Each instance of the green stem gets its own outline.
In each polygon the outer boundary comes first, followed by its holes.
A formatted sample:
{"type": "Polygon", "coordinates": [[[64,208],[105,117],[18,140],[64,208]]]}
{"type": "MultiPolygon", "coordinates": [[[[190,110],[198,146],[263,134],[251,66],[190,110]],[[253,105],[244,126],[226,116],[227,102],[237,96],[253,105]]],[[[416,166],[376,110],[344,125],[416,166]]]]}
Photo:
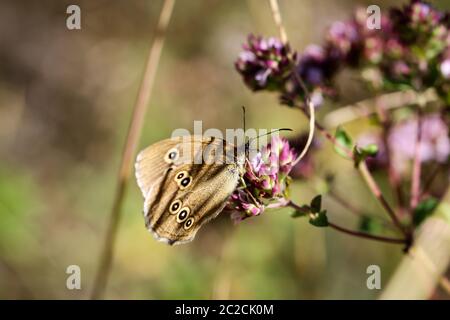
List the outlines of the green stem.
{"type": "Polygon", "coordinates": [[[417,134],[416,136],[415,147],[413,165],[412,179],[411,188],[410,210],[411,214],[418,204],[420,199],[421,162],[421,151],[422,129],[422,113],[420,107],[418,108],[417,123],[417,134]]]}
{"type": "Polygon", "coordinates": [[[373,177],[370,173],[364,160],[358,165],[358,170],[360,171],[361,175],[366,182],[367,185],[373,194],[382,206],[389,215],[392,220],[397,228],[404,234],[406,238],[410,238],[411,236],[403,226],[392,208],[387,201],[381,191],[378,185],[375,181],[373,177]]]}
{"type": "MultiPolygon", "coordinates": [[[[340,232],[356,237],[373,240],[376,241],[389,243],[396,244],[407,244],[409,240],[405,239],[393,238],[381,236],[374,235],[358,231],[351,230],[340,226],[334,223],[328,221],[328,225],[332,228],[340,232]]],[[[291,207],[297,210],[301,210],[300,206],[291,201],[287,204],[291,207]]]]}
{"type": "Polygon", "coordinates": [[[362,232],[350,230],[337,225],[331,222],[328,222],[328,225],[334,229],[341,232],[354,236],[373,240],[378,241],[396,244],[406,244],[408,240],[404,239],[392,238],[374,235],[362,232]]]}

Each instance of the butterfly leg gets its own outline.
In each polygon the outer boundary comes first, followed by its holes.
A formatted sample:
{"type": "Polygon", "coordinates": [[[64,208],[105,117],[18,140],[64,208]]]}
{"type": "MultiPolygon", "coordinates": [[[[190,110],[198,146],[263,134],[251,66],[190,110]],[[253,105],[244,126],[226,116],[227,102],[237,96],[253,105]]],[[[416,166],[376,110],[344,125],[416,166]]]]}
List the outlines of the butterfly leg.
{"type": "Polygon", "coordinates": [[[254,204],[255,206],[259,207],[260,205],[251,192],[247,189],[245,189],[246,193],[247,193],[254,204]]]}

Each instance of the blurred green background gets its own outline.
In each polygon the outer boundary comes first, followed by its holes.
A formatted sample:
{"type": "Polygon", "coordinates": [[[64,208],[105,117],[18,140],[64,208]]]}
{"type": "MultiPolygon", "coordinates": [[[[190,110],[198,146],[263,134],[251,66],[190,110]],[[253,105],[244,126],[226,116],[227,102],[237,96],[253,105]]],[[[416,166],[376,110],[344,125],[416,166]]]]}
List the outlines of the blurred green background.
{"type": "MultiPolygon", "coordinates": [[[[89,297],[112,201],[123,142],[162,2],[158,0],[146,1],[14,1],[2,0],[0,7],[0,298],[84,299],[89,297]],[[71,31],[66,28],[66,9],[69,4],[78,4],[81,8],[82,29],[71,31]],[[81,266],[82,290],[66,289],[66,267],[73,264],[81,266]]],[[[225,213],[201,230],[194,241],[187,245],[172,247],[156,242],[144,227],[141,194],[132,178],[128,190],[118,237],[116,255],[105,298],[134,299],[178,299],[231,298],[242,299],[373,299],[380,292],[366,288],[366,266],[377,263],[382,269],[382,285],[387,282],[401,256],[401,248],[348,237],[332,230],[313,228],[303,219],[291,219],[288,210],[273,211],[235,226],[225,213]]],[[[199,1],[177,1],[162,56],[140,146],[144,147],[166,137],[177,127],[192,130],[193,120],[202,120],[204,128],[237,128],[242,126],[241,104],[247,106],[247,127],[262,128],[290,127],[297,133],[307,130],[307,123],[300,112],[278,105],[277,97],[266,93],[253,94],[245,87],[233,65],[247,34],[277,35],[267,0],[236,1],[203,0],[199,1]]],[[[374,4],[374,1],[280,0],[280,6],[292,47],[301,51],[308,43],[320,43],[327,26],[333,21],[349,17],[354,6],[374,4]]],[[[325,142],[316,160],[317,175],[336,174],[337,190],[366,213],[383,214],[350,164],[333,153],[325,142]]],[[[369,96],[361,84],[344,74],[340,83],[342,105],[369,96]]],[[[325,205],[332,220],[348,227],[357,228],[357,219],[338,204],[325,196],[325,205]]],[[[316,194],[317,179],[293,184],[292,197],[300,203],[308,201],[316,194]]],[[[366,120],[348,126],[349,133],[355,134],[370,126],[366,120]]],[[[403,1],[376,1],[382,9],[403,1]]],[[[435,2],[441,8],[450,8],[448,1],[435,2]]]]}

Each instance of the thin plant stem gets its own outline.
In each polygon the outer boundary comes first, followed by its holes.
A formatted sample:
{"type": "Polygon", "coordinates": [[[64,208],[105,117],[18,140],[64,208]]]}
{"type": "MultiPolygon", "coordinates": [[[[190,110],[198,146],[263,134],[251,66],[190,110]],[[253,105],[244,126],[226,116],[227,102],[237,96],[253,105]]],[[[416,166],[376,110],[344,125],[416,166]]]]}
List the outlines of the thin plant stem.
{"type": "Polygon", "coordinates": [[[435,179],[438,175],[441,170],[441,166],[438,164],[436,164],[428,178],[423,185],[423,187],[421,191],[420,198],[422,198],[430,189],[435,179]]]}
{"type": "Polygon", "coordinates": [[[411,187],[410,210],[412,213],[419,201],[420,195],[421,166],[421,157],[422,123],[422,113],[419,105],[417,120],[417,133],[415,145],[413,164],[412,180],[411,187]]]}
{"type": "Polygon", "coordinates": [[[359,209],[357,208],[351,203],[345,199],[334,190],[332,189],[331,188],[328,192],[328,195],[335,201],[340,204],[343,208],[347,209],[355,215],[360,217],[364,216],[363,215],[359,209]]]}
{"type": "MultiPolygon", "coordinates": [[[[328,225],[332,228],[343,233],[356,237],[368,239],[378,241],[396,244],[406,244],[407,240],[405,239],[393,238],[381,236],[374,235],[363,232],[351,230],[340,226],[334,223],[328,221],[328,225]]],[[[301,210],[300,206],[291,201],[290,201],[288,205],[297,210],[301,210]]]]}
{"type": "MultiPolygon", "coordinates": [[[[419,199],[419,201],[429,192],[433,184],[433,183],[438,176],[442,169],[441,165],[437,163],[432,170],[425,182],[422,184],[419,199]]],[[[445,111],[442,111],[441,115],[441,119],[446,123],[448,122],[446,121],[445,120],[445,111]]]]}
{"type": "Polygon", "coordinates": [[[361,161],[358,167],[360,173],[372,193],[376,198],[388,214],[395,225],[406,237],[410,236],[403,226],[400,222],[397,216],[394,211],[385,198],[381,191],[381,190],[371,174],[368,169],[365,161],[361,161]]]}
{"type": "Polygon", "coordinates": [[[142,129],[145,115],[150,98],[164,42],[166,32],[173,10],[175,0],[165,0],[160,14],[155,36],[148,56],[145,70],[134,108],[132,118],[130,123],[119,170],[116,191],[114,198],[104,242],[104,246],[101,253],[98,269],[94,282],[91,298],[96,299],[102,298],[107,284],[112,263],[120,217],[121,210],[129,178],[131,173],[134,155],[138,144],[142,129]]]}
{"type": "MultiPolygon", "coordinates": [[[[299,75],[294,70],[294,76],[299,85],[301,86],[305,93],[306,98],[305,103],[309,109],[309,132],[307,141],[304,148],[300,154],[293,163],[293,165],[297,164],[306,154],[310,147],[312,143],[314,137],[315,121],[315,107],[310,97],[309,93],[305,84],[299,75]]],[[[269,0],[270,6],[275,23],[278,27],[281,40],[284,44],[288,44],[288,38],[282,20],[277,0],[269,0]]]]}
{"type": "Polygon", "coordinates": [[[392,151],[389,144],[389,139],[388,139],[392,124],[382,99],[378,98],[376,102],[377,113],[380,119],[383,128],[382,133],[382,139],[385,146],[387,162],[389,182],[394,190],[397,199],[397,203],[400,211],[402,212],[404,208],[404,196],[402,191],[400,178],[395,170],[392,159],[392,151]]]}
{"type": "Polygon", "coordinates": [[[379,219],[384,223],[382,224],[389,224],[388,226],[391,227],[390,223],[391,222],[380,216],[367,215],[362,213],[360,209],[359,209],[353,204],[339,194],[334,190],[330,189],[327,194],[333,200],[338,203],[344,208],[348,210],[356,216],[359,217],[363,217],[379,219]]]}
{"type": "Polygon", "coordinates": [[[332,228],[336,230],[347,234],[350,235],[362,238],[370,239],[372,240],[384,242],[396,244],[407,244],[407,239],[392,238],[374,235],[362,232],[350,230],[337,225],[331,222],[328,222],[328,225],[332,228]]]}
{"type": "Polygon", "coordinates": [[[277,0],[269,0],[270,4],[270,6],[274,20],[279,30],[280,37],[282,42],[286,44],[288,40],[287,34],[283,25],[281,16],[277,0]]]}
{"type": "Polygon", "coordinates": [[[305,156],[311,145],[314,137],[315,121],[315,109],[314,105],[310,99],[309,98],[307,102],[308,104],[310,113],[309,114],[309,132],[307,141],[301,153],[300,154],[292,164],[293,166],[295,165],[305,156]]]}
{"type": "Polygon", "coordinates": [[[353,214],[358,217],[374,219],[378,219],[382,224],[385,227],[390,229],[394,229],[395,227],[393,226],[391,221],[386,219],[382,216],[368,215],[362,213],[362,210],[359,209],[353,204],[339,194],[334,190],[330,189],[327,194],[332,200],[338,203],[344,208],[348,210],[353,214]]]}
{"type": "Polygon", "coordinates": [[[444,276],[442,276],[439,281],[440,286],[450,297],[450,280],[444,276]]]}

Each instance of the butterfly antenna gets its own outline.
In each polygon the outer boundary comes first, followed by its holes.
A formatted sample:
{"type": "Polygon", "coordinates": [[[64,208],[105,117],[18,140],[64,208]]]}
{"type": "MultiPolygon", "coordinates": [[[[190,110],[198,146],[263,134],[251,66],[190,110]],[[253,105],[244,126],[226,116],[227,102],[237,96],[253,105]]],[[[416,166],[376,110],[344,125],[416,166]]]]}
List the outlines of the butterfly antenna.
{"type": "Polygon", "coordinates": [[[250,140],[246,142],[246,147],[247,151],[248,151],[250,144],[251,141],[256,140],[261,137],[273,134],[274,133],[282,131],[293,131],[292,129],[288,128],[278,128],[280,129],[276,129],[264,134],[258,136],[253,138],[250,140]]]}
{"type": "Polygon", "coordinates": [[[243,116],[243,128],[245,134],[246,128],[246,113],[245,106],[242,106],[243,116]]]}
{"type": "Polygon", "coordinates": [[[280,129],[276,129],[264,134],[258,136],[252,139],[257,139],[264,136],[270,135],[277,132],[284,131],[293,131],[292,129],[288,128],[278,128],[280,129]]]}
{"type": "MultiPolygon", "coordinates": [[[[242,106],[243,118],[243,127],[244,135],[245,137],[246,127],[246,113],[245,106],[242,106]]],[[[248,156],[249,150],[249,141],[246,141],[244,146],[245,150],[245,155],[247,159],[248,156]]]]}

